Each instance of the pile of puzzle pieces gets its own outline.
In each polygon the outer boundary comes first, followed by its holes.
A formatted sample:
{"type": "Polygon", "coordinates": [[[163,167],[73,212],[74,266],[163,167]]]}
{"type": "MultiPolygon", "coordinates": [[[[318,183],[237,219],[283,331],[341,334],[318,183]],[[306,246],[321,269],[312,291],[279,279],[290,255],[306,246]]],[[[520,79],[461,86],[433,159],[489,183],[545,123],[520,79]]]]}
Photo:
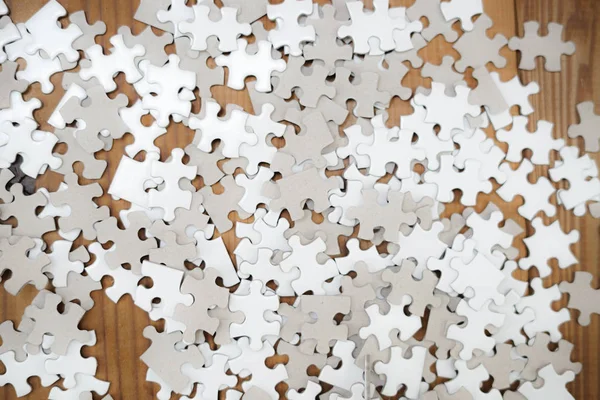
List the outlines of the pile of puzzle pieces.
{"type": "MultiPolygon", "coordinates": [[[[279,399],[276,386],[284,381],[288,400],[336,399],[369,400],[391,395],[409,399],[571,399],[565,386],[582,368],[571,360],[572,344],[562,339],[559,327],[571,318],[569,309],[553,310],[551,304],[565,292],[581,326],[589,324],[591,315],[600,312],[600,292],[592,287],[593,275],[577,271],[574,281],[544,288],[541,279],[551,274],[550,258],[563,270],[579,263],[569,247],[580,239],[577,230],[565,233],[558,221],[546,225],[540,216],[554,217],[558,205],[578,216],[600,216],[600,182],[596,163],[578,148],[553,137],[553,123],[538,120],[534,131],[529,131],[530,96],[541,91],[535,81],[523,86],[518,76],[506,81],[486,66],[505,67],[506,59],[498,52],[505,46],[520,53],[520,69],[536,69],[535,57],[543,56],[547,71],[561,71],[561,56],[574,54],[575,44],[563,41],[561,25],[550,23],[544,37],[537,22],[526,22],[523,37],[487,36],[492,20],[484,14],[481,0],[417,0],[410,8],[390,7],[387,0],[374,0],[370,10],[361,1],[337,0],[322,6],[307,0],[286,0],[276,5],[264,0],[222,0],[223,8],[205,0],[187,6],[186,0],[142,0],[134,18],[149,26],[138,36],[123,25],[105,50],[94,41],[107,30],[103,22],[88,23],[84,12],[69,14],[56,0],[50,0],[26,22],[14,24],[0,0],[0,220],[0,272],[11,271],[2,287],[13,296],[30,284],[40,291],[19,322],[5,321],[0,326],[0,359],[5,368],[0,385],[12,385],[19,397],[31,392],[27,379],[34,376],[51,389],[50,399],[87,399],[108,394],[109,384],[96,378],[97,359],[82,356],[82,347],[96,344],[95,331],[80,330],[79,322],[94,305],[90,292],[103,289],[101,279],[109,275],[115,283],[103,290],[114,303],[127,294],[154,321],[164,320],[164,331],[149,325],[142,334],[152,342],[140,359],[148,367],[147,380],[160,384],[159,399],[169,399],[173,393],[200,399],[279,399]],[[55,90],[49,77],[61,72],[64,95],[48,121],[54,132],[41,131],[33,113],[42,106],[40,100],[22,96],[37,81],[45,94],[55,90]],[[528,254],[520,258],[512,240],[523,231],[492,202],[481,208],[494,188],[500,202],[523,197],[518,213],[531,223],[534,233],[524,239],[528,254]],[[153,142],[176,123],[195,131],[193,143],[166,154],[153,142]],[[224,110],[211,97],[211,88],[220,85],[248,91],[255,113],[230,104],[224,110]],[[124,151],[107,188],[97,183],[110,165],[94,155],[110,148],[127,133],[136,138],[124,151]],[[446,56],[439,65],[423,63],[417,52],[440,34],[461,56],[446,56]],[[391,127],[386,112],[395,96],[411,104],[413,111],[391,127]],[[433,80],[430,88],[409,89],[400,82],[412,67],[433,80]],[[35,188],[35,178],[49,170],[64,176],[56,192],[35,188]],[[106,191],[115,199],[125,199],[131,206],[117,216],[96,202],[106,191]],[[114,81],[121,72],[139,99],[131,104],[114,81]],[[232,230],[240,240],[231,259],[221,235],[232,230]],[[512,272],[536,268],[541,278],[519,282],[512,272]],[[548,166],[549,176],[530,183],[529,174],[538,166],[548,166]],[[268,368],[264,361],[276,354],[288,357],[287,363],[268,368]],[[463,212],[451,214],[443,212],[446,203],[462,204],[463,212]],[[62,239],[46,244],[43,235],[56,230],[62,239]],[[477,85],[467,85],[464,72],[471,68],[477,85]],[[191,114],[198,92],[202,111],[191,114]],[[263,20],[275,21],[275,29],[265,30],[263,20]],[[234,223],[231,213],[247,221],[234,223]],[[506,153],[495,141],[508,143],[506,153]]],[[[569,138],[583,138],[585,152],[600,151],[600,118],[589,101],[578,106],[580,122],[569,127],[569,138]]]]}

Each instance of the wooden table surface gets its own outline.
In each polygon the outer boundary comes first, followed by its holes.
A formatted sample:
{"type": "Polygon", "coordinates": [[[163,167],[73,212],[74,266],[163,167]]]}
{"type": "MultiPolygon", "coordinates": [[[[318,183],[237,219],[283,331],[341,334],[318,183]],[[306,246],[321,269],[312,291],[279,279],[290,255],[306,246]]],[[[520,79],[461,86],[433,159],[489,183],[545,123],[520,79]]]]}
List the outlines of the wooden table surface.
{"type": "MultiPolygon", "coordinates": [[[[523,34],[523,23],[534,19],[542,24],[557,22],[564,25],[566,39],[576,42],[577,54],[563,59],[562,73],[545,72],[541,59],[534,71],[517,71],[517,56],[506,47],[500,52],[508,59],[508,66],[501,71],[503,79],[510,79],[517,73],[525,83],[537,81],[542,91],[531,98],[536,113],[529,117],[530,122],[542,119],[555,123],[554,135],[565,139],[567,144],[582,147],[582,142],[567,138],[567,127],[577,122],[576,103],[593,100],[600,111],[600,0],[484,0],[485,10],[495,23],[488,34],[501,33],[508,38],[523,34]]],[[[145,380],[147,367],[138,359],[150,343],[141,333],[150,322],[146,313],[135,306],[128,296],[115,305],[100,290],[92,294],[96,306],[85,315],[81,328],[96,330],[97,346],[84,348],[84,355],[97,357],[98,363],[97,378],[111,382],[110,393],[115,399],[152,399],[159,387],[145,380]]],[[[583,363],[583,370],[568,387],[577,399],[592,399],[600,396],[600,317],[594,316],[588,328],[576,324],[577,311],[571,311],[572,320],[561,327],[564,338],[575,344],[573,359],[583,363]]],[[[543,280],[546,287],[564,280],[572,280],[575,271],[584,270],[595,274],[594,284],[598,287],[600,271],[599,221],[587,216],[579,218],[559,207],[557,217],[550,219],[544,218],[546,223],[559,219],[564,230],[578,229],[582,239],[572,248],[580,263],[566,270],[561,270],[552,262],[553,275],[543,280]]],[[[98,42],[108,48],[108,39],[123,25],[131,26],[135,34],[146,28],[132,18],[140,0],[60,0],[68,11],[85,10],[90,21],[104,20],[108,31],[98,42]]],[[[25,308],[37,293],[29,286],[15,297],[8,294],[0,284],[0,321],[10,319],[18,323],[25,308]]],[[[26,98],[38,97],[45,106],[34,114],[42,129],[52,130],[46,122],[63,93],[60,74],[51,78],[56,88],[51,95],[42,95],[39,84],[34,84],[27,93],[26,98]]],[[[519,198],[507,204],[495,195],[479,197],[478,212],[491,200],[499,205],[507,217],[514,218],[526,232],[515,240],[522,256],[527,255],[521,239],[533,233],[532,226],[515,212],[523,200],[519,198]]],[[[164,160],[174,147],[184,147],[192,140],[193,132],[182,126],[171,124],[167,134],[158,139],[164,160]]],[[[106,191],[126,145],[134,140],[129,134],[115,142],[111,153],[101,153],[98,157],[109,161],[109,166],[100,182],[106,191]]],[[[25,22],[46,0],[7,0],[14,23],[25,22]]],[[[451,54],[457,59],[461,56],[439,36],[419,53],[424,60],[439,64],[444,55],[451,54]]],[[[232,103],[240,105],[247,111],[253,111],[247,92],[239,92],[223,87],[214,87],[213,95],[221,105],[232,103]]],[[[399,116],[411,113],[409,103],[395,99],[390,109],[390,124],[398,124],[399,116]]],[[[38,179],[38,187],[46,187],[53,192],[57,188],[63,176],[48,172],[38,179]]],[[[420,85],[430,87],[430,80],[422,80],[419,70],[412,70],[403,82],[414,90],[420,85]]],[[[114,201],[106,194],[98,203],[110,205],[112,214],[130,206],[124,201],[114,201]]],[[[46,399],[49,388],[39,388],[39,381],[35,378],[30,380],[35,389],[26,399],[46,399]]],[[[224,235],[225,243],[231,254],[238,241],[232,230],[224,235]]],[[[11,386],[0,387],[0,399],[14,399],[16,394],[11,386]]],[[[119,75],[119,86],[133,102],[135,94],[119,75]]],[[[519,272],[520,279],[529,280],[537,276],[537,271],[519,272]]],[[[414,0],[391,0],[392,6],[410,6],[414,0]]],[[[447,206],[446,214],[463,211],[459,204],[447,206]]],[[[536,167],[536,176],[547,175],[547,167],[536,167]]],[[[568,299],[565,295],[554,307],[565,307],[568,299]]],[[[57,234],[45,235],[46,242],[57,240],[57,234]]],[[[275,357],[267,362],[271,365],[282,360],[275,357]]],[[[279,393],[284,393],[287,385],[279,384],[279,393]]],[[[104,287],[111,286],[110,278],[105,278],[104,287]]],[[[194,106],[196,112],[200,106],[198,100],[194,106]]],[[[598,154],[590,154],[598,162],[598,154]]],[[[350,118],[344,126],[352,124],[350,118]]]]}

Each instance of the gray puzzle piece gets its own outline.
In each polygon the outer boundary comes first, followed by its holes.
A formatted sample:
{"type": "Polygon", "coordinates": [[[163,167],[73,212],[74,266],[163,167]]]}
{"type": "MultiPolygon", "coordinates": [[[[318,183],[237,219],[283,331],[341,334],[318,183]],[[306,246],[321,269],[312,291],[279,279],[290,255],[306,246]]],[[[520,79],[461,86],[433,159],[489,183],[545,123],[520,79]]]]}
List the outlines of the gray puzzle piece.
{"type": "Polygon", "coordinates": [[[298,390],[306,387],[309,381],[318,382],[317,378],[313,376],[309,376],[307,372],[308,367],[313,365],[320,369],[325,365],[327,356],[323,354],[314,353],[313,346],[309,343],[304,343],[299,346],[294,346],[284,341],[280,341],[277,347],[277,353],[280,355],[287,355],[289,360],[286,365],[286,369],[288,373],[288,377],[285,381],[288,385],[290,389],[294,389],[298,390]]]}
{"type": "Polygon", "coordinates": [[[86,15],[84,11],[78,11],[69,15],[69,21],[79,27],[83,33],[83,35],[79,37],[72,43],[72,47],[77,50],[85,50],[91,47],[95,44],[95,37],[106,33],[106,24],[101,21],[97,21],[93,24],[90,25],[87,21],[86,15]]]}
{"type": "Polygon", "coordinates": [[[43,253],[34,258],[29,257],[28,253],[36,246],[34,240],[27,236],[17,237],[0,239],[0,274],[4,274],[9,269],[12,273],[11,278],[4,282],[4,289],[15,297],[25,285],[32,284],[39,290],[43,289],[48,283],[48,278],[44,275],[42,271],[50,262],[49,257],[43,253]]]}
{"type": "Polygon", "coordinates": [[[498,34],[491,40],[487,35],[487,31],[492,25],[492,21],[487,15],[483,14],[475,21],[473,30],[464,33],[454,45],[454,49],[458,51],[461,55],[461,59],[455,63],[455,67],[458,72],[464,72],[467,67],[477,68],[486,66],[487,62],[491,62],[498,68],[503,68],[506,64],[506,60],[503,56],[499,54],[500,49],[506,45],[508,41],[503,35],[498,34]]]}
{"type": "Polygon", "coordinates": [[[131,48],[137,45],[143,45],[146,51],[144,55],[135,59],[138,64],[142,59],[149,60],[151,64],[156,66],[161,67],[168,61],[168,56],[164,47],[174,42],[172,33],[164,33],[161,35],[157,35],[153,32],[151,27],[147,27],[142,33],[135,35],[131,32],[131,28],[127,26],[121,26],[118,30],[118,34],[122,35],[124,43],[127,47],[131,48]]]}
{"type": "Polygon", "coordinates": [[[91,101],[90,105],[86,106],[82,105],[79,99],[75,97],[69,99],[60,111],[61,115],[68,124],[78,120],[84,121],[85,127],[78,130],[76,138],[83,149],[89,153],[97,152],[105,147],[104,141],[99,138],[100,132],[107,131],[113,139],[119,139],[129,130],[128,126],[124,123],[119,114],[119,109],[126,107],[128,103],[128,99],[126,95],[120,94],[114,99],[109,98],[106,94],[102,86],[96,86],[87,89],[88,97],[91,101]]]}
{"type": "Polygon", "coordinates": [[[301,219],[304,216],[303,207],[307,200],[312,200],[314,211],[320,213],[329,207],[329,194],[334,190],[340,188],[342,183],[339,177],[322,178],[319,173],[315,168],[310,168],[306,170],[286,177],[276,182],[276,187],[275,192],[278,192],[270,203],[271,210],[278,211],[287,209],[293,221],[301,219]]]}
{"type": "Polygon", "coordinates": [[[356,104],[353,112],[356,117],[371,118],[375,115],[375,108],[381,109],[388,107],[391,99],[390,93],[379,90],[379,75],[371,72],[363,72],[351,82],[351,71],[343,67],[338,67],[336,70],[336,76],[334,81],[334,85],[336,92],[334,99],[340,105],[345,106],[348,100],[354,100],[356,104]]]}
{"type": "Polygon", "coordinates": [[[207,51],[196,52],[191,50],[189,38],[184,37],[176,39],[177,53],[181,60],[179,66],[182,70],[191,71],[196,74],[196,85],[199,89],[200,98],[212,98],[211,88],[214,86],[222,86],[224,83],[224,68],[219,66],[212,68],[208,66],[207,62],[210,57],[216,55],[217,49],[217,41],[209,41],[210,46],[207,51]]]}
{"type": "Polygon", "coordinates": [[[544,36],[539,35],[540,24],[536,21],[529,21],[524,24],[524,35],[522,38],[516,37],[511,38],[508,44],[509,48],[514,51],[520,51],[521,55],[518,69],[531,70],[535,69],[535,59],[540,56],[545,58],[545,70],[553,72],[557,72],[561,70],[561,55],[573,55],[576,49],[575,45],[572,41],[567,42],[563,41],[562,37],[563,31],[563,26],[556,23],[549,23],[547,28],[548,34],[544,36]]]}
{"type": "Polygon", "coordinates": [[[327,354],[330,350],[330,342],[336,340],[347,340],[348,336],[348,328],[344,325],[337,325],[333,323],[335,315],[340,313],[347,314],[350,312],[351,302],[351,298],[346,296],[321,296],[303,295],[301,302],[301,309],[303,313],[308,314],[314,313],[316,316],[316,320],[304,323],[301,329],[302,341],[312,340],[316,340],[316,352],[323,354],[327,354]]]}
{"type": "Polygon", "coordinates": [[[93,154],[89,153],[83,149],[75,137],[75,133],[77,129],[68,127],[61,130],[55,130],[54,134],[59,138],[58,142],[67,144],[67,150],[64,154],[54,153],[53,155],[62,159],[62,165],[55,171],[64,175],[74,172],[74,164],[78,162],[83,165],[82,172],[82,176],[87,179],[100,179],[102,176],[107,166],[107,160],[97,160],[93,154]]]}
{"type": "Polygon", "coordinates": [[[245,192],[244,188],[237,185],[233,177],[229,175],[223,178],[220,183],[224,189],[224,194],[215,194],[210,186],[203,187],[200,191],[204,198],[203,204],[207,212],[218,231],[222,234],[232,229],[233,224],[229,217],[230,212],[236,211],[238,215],[241,219],[246,219],[251,215],[243,210],[238,204],[245,192]]]}
{"type": "Polygon", "coordinates": [[[70,216],[59,217],[58,224],[61,230],[65,232],[70,232],[77,229],[81,229],[83,236],[86,240],[92,240],[96,238],[96,231],[95,224],[106,219],[111,215],[108,206],[99,207],[92,199],[102,196],[103,190],[99,183],[95,183],[85,186],[78,184],[78,177],[74,172],[65,176],[65,183],[69,186],[66,190],[54,192],[50,194],[50,202],[55,206],[69,206],[71,210],[70,216]]]}
{"type": "Polygon", "coordinates": [[[323,16],[318,18],[312,17],[307,19],[306,24],[314,27],[316,34],[316,38],[315,42],[306,44],[303,49],[303,53],[306,60],[317,60],[325,66],[330,72],[334,69],[337,61],[351,60],[353,52],[352,46],[337,39],[337,34],[340,27],[349,24],[349,19],[341,20],[336,18],[336,10],[334,6],[330,4],[326,4],[316,10],[323,16]]]}
{"type": "Polygon", "coordinates": [[[0,71],[0,109],[2,109],[10,107],[10,96],[13,91],[16,91],[23,94],[27,89],[29,85],[27,81],[22,79],[18,80],[15,76],[18,66],[17,62],[5,61],[2,65],[2,71],[0,71]]]}
{"type": "Polygon", "coordinates": [[[277,83],[273,93],[284,99],[288,99],[292,96],[292,92],[295,91],[299,101],[303,106],[310,107],[316,107],[320,97],[325,96],[333,99],[336,94],[336,89],[327,83],[326,79],[329,74],[329,70],[325,67],[320,65],[314,65],[309,68],[304,68],[305,58],[298,56],[289,56],[286,70],[282,72],[274,72],[273,76],[277,83]]]}
{"type": "Polygon", "coordinates": [[[17,227],[13,229],[13,235],[22,236],[27,236],[35,238],[41,238],[45,233],[56,230],[56,226],[53,217],[38,218],[36,211],[38,207],[44,206],[48,203],[47,199],[41,192],[37,192],[29,196],[24,195],[22,184],[16,183],[10,189],[10,193],[15,197],[12,203],[0,205],[0,219],[4,220],[14,216],[17,220],[17,227]]]}

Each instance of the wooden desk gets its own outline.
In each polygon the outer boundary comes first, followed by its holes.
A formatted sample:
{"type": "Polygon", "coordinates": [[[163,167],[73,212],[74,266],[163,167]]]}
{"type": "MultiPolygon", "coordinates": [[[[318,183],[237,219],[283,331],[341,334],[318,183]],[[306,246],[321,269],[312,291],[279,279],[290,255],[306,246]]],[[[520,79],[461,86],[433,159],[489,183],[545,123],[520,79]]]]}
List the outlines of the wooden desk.
{"type": "MultiPolygon", "coordinates": [[[[542,92],[531,99],[536,111],[529,120],[543,119],[555,123],[555,137],[563,137],[570,146],[582,144],[567,137],[567,126],[577,123],[576,104],[583,101],[594,100],[600,112],[600,1],[593,0],[484,0],[485,10],[495,23],[488,34],[502,33],[508,38],[523,33],[523,22],[531,20],[540,21],[543,25],[553,21],[565,25],[566,39],[576,42],[577,52],[573,57],[563,58],[563,70],[560,74],[546,72],[540,59],[536,71],[517,71],[517,55],[505,47],[502,51],[509,64],[501,73],[503,79],[510,79],[517,73],[525,83],[537,80],[542,92]]],[[[151,343],[142,336],[142,329],[150,323],[147,314],[135,306],[128,296],[115,305],[99,290],[92,295],[96,303],[94,308],[87,313],[81,325],[86,329],[95,329],[98,341],[96,346],[84,350],[85,355],[97,357],[98,363],[98,378],[111,382],[110,393],[115,399],[151,399],[158,390],[157,385],[145,381],[146,367],[138,358],[151,343]]],[[[581,327],[575,322],[577,312],[572,312],[572,321],[562,326],[563,337],[576,345],[572,358],[583,363],[583,370],[569,386],[571,392],[577,399],[592,399],[600,396],[600,317],[594,316],[589,327],[581,327]]],[[[564,230],[578,229],[582,239],[573,248],[580,261],[578,265],[564,271],[553,264],[553,275],[543,280],[546,286],[565,280],[572,280],[575,270],[589,271],[596,275],[595,283],[598,287],[600,271],[599,221],[590,217],[578,218],[559,207],[557,216],[564,230]]],[[[109,32],[98,41],[108,49],[108,40],[122,24],[130,26],[136,34],[146,27],[132,19],[140,0],[60,0],[69,12],[85,10],[90,21],[104,20],[109,32]]],[[[0,288],[0,321],[10,319],[18,323],[25,308],[37,292],[29,286],[15,298],[0,288]]],[[[51,79],[57,88],[51,95],[41,95],[39,83],[32,86],[25,96],[40,98],[45,106],[34,114],[42,129],[51,130],[46,121],[63,94],[60,75],[56,75],[51,79]]],[[[165,159],[173,147],[185,147],[192,140],[193,132],[180,125],[170,125],[168,133],[157,140],[165,159]]],[[[98,157],[109,161],[109,166],[100,182],[106,191],[125,147],[134,140],[127,134],[124,139],[116,141],[110,153],[102,153],[98,157]]],[[[7,0],[14,23],[25,22],[46,0],[7,0]]],[[[505,203],[496,195],[482,197],[478,210],[483,209],[489,198],[502,208],[506,217],[514,218],[525,230],[527,236],[533,233],[532,226],[515,212],[522,200],[505,203]]],[[[439,64],[444,54],[452,54],[457,60],[460,56],[440,36],[419,53],[424,60],[439,64]]],[[[223,87],[215,87],[212,93],[221,105],[236,103],[251,112],[252,108],[247,92],[239,92],[223,87]]],[[[411,113],[410,104],[395,99],[390,110],[390,123],[398,124],[399,116],[411,113]]],[[[39,178],[38,185],[55,191],[63,176],[49,172],[39,178]]],[[[431,81],[421,79],[419,71],[412,70],[404,80],[404,85],[414,89],[421,85],[429,86],[431,81]]],[[[106,195],[98,202],[111,206],[112,216],[129,205],[123,201],[113,201],[106,195]]],[[[32,379],[35,389],[26,399],[47,399],[48,389],[39,388],[39,381],[32,379]]],[[[231,253],[238,242],[232,230],[224,235],[226,246],[231,253]]],[[[15,399],[14,388],[7,386],[0,389],[0,399],[15,399]]],[[[119,85],[133,102],[135,94],[119,75],[119,85]]],[[[410,6],[414,0],[391,0],[393,6],[410,6]]],[[[521,279],[526,280],[538,276],[536,271],[519,273],[521,279]]],[[[527,255],[520,235],[515,242],[522,256],[527,255]]],[[[462,211],[462,207],[455,204],[447,207],[446,213],[462,211]]],[[[537,167],[535,173],[537,177],[546,174],[547,168],[537,167]]],[[[58,236],[50,233],[45,239],[50,243],[58,236]]],[[[566,295],[556,306],[566,307],[566,295]]],[[[284,393],[286,385],[279,384],[280,393],[284,393]]],[[[598,154],[590,154],[596,161],[600,159],[598,154]]],[[[104,287],[110,285],[109,278],[105,278],[104,287]]],[[[194,106],[197,112],[199,105],[197,101],[194,106]]]]}

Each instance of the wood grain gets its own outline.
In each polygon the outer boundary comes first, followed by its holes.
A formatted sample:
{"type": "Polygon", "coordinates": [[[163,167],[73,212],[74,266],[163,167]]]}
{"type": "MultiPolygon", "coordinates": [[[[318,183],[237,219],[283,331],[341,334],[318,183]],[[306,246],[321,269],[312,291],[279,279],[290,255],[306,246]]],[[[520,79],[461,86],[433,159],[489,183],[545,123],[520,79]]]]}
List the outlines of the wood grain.
{"type": "MultiPolygon", "coordinates": [[[[539,118],[555,123],[554,135],[582,148],[582,142],[567,138],[567,127],[577,122],[576,103],[592,100],[600,105],[600,29],[597,24],[600,14],[600,3],[596,0],[484,0],[485,10],[495,23],[488,34],[500,33],[509,38],[517,34],[522,35],[524,21],[536,20],[542,23],[557,22],[565,25],[565,37],[577,44],[577,52],[573,57],[563,58],[563,70],[560,74],[546,72],[540,59],[535,71],[517,71],[517,54],[504,47],[502,51],[509,64],[501,71],[502,79],[511,79],[517,72],[524,82],[537,81],[542,91],[531,99],[536,111],[530,118],[532,129],[539,118]]],[[[142,336],[142,329],[150,323],[147,314],[135,306],[128,296],[115,305],[100,291],[91,294],[97,304],[86,315],[81,324],[83,328],[96,330],[98,341],[96,346],[84,349],[85,355],[98,358],[98,378],[111,382],[110,393],[115,399],[152,399],[159,387],[145,381],[146,367],[138,358],[151,343],[142,336]]],[[[562,327],[564,338],[575,344],[573,359],[583,363],[583,372],[567,387],[577,399],[596,399],[600,394],[600,317],[594,316],[590,325],[584,328],[576,324],[577,312],[572,311],[573,320],[562,327]]],[[[573,247],[580,264],[562,271],[553,263],[553,275],[543,280],[546,286],[572,279],[575,271],[584,270],[594,273],[597,288],[600,274],[598,236],[600,221],[588,217],[578,218],[560,208],[556,217],[545,221],[559,220],[565,230],[578,229],[582,239],[573,247]]],[[[84,9],[90,21],[104,20],[109,32],[97,41],[108,49],[108,39],[122,25],[130,25],[136,34],[146,27],[132,19],[139,0],[60,0],[70,13],[84,9]]],[[[37,292],[29,286],[15,298],[0,288],[0,321],[10,319],[18,323],[25,308],[37,292]]],[[[45,106],[34,114],[42,129],[51,130],[45,122],[63,94],[60,75],[51,78],[57,89],[52,94],[43,96],[37,83],[27,91],[27,98],[38,97],[45,106]]],[[[191,141],[194,133],[179,124],[170,126],[167,134],[157,140],[165,159],[172,148],[183,147],[191,141]]],[[[123,139],[116,141],[110,153],[100,153],[98,157],[109,161],[109,167],[99,182],[106,191],[124,148],[133,138],[127,134],[123,139]]],[[[479,198],[478,211],[491,199],[501,207],[506,216],[515,219],[526,231],[526,236],[534,233],[529,223],[515,212],[522,198],[506,204],[496,194],[479,198]]],[[[24,22],[43,4],[45,0],[7,0],[13,22],[24,22]]],[[[212,93],[221,105],[236,103],[248,111],[253,111],[247,93],[216,86],[212,93]]],[[[438,63],[445,54],[461,57],[439,36],[419,53],[425,61],[438,63]]],[[[400,116],[412,112],[409,103],[395,99],[390,110],[389,124],[397,124],[400,116]]],[[[38,186],[56,190],[63,177],[48,171],[38,181],[38,186]]],[[[428,87],[431,81],[421,79],[419,70],[410,72],[403,84],[414,89],[421,85],[428,87]]],[[[114,201],[105,194],[98,203],[110,206],[112,215],[129,206],[126,201],[114,201]]],[[[38,379],[31,379],[34,390],[26,399],[46,399],[49,388],[40,388],[38,379]]],[[[238,241],[231,230],[222,237],[231,254],[238,241]]],[[[136,93],[118,76],[119,87],[134,102],[136,93]]],[[[0,399],[15,399],[15,393],[11,386],[0,388],[0,399]]],[[[410,6],[414,0],[390,0],[393,6],[410,6]]],[[[525,281],[538,275],[536,271],[521,272],[518,276],[525,281]]],[[[522,256],[527,255],[520,235],[515,242],[522,256]]],[[[463,211],[461,205],[453,204],[447,207],[446,213],[463,211]]],[[[534,179],[547,173],[547,168],[537,168],[534,179]]],[[[267,361],[270,366],[286,360],[275,357],[267,361]]],[[[50,243],[58,238],[54,233],[44,237],[50,243]]],[[[565,296],[554,307],[566,307],[565,296]]],[[[104,288],[111,285],[110,277],[103,281],[104,288]]],[[[285,383],[277,386],[281,394],[285,392],[285,383]]],[[[592,154],[595,160],[599,161],[598,154],[592,154]]],[[[195,112],[200,107],[196,101],[195,112]]]]}

